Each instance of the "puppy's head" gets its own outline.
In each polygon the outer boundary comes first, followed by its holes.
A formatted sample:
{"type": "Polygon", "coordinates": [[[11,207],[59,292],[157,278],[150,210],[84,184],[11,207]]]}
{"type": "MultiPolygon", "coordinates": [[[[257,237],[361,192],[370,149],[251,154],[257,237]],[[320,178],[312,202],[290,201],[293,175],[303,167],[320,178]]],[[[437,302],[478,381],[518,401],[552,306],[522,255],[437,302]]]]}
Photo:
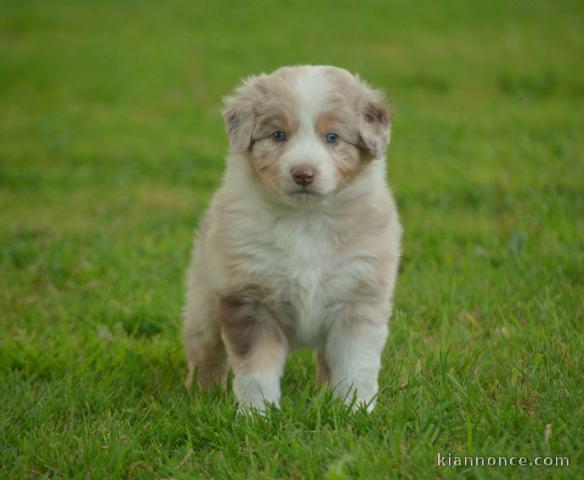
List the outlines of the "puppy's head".
{"type": "Polygon", "coordinates": [[[249,78],[240,85],[233,96],[226,98],[223,115],[234,161],[248,163],[251,174],[275,195],[288,201],[297,198],[316,198],[334,194],[346,188],[374,161],[383,159],[390,137],[390,113],[380,92],[372,89],[357,77],[340,68],[320,66],[283,67],[269,75],[263,74],[249,78]]]}

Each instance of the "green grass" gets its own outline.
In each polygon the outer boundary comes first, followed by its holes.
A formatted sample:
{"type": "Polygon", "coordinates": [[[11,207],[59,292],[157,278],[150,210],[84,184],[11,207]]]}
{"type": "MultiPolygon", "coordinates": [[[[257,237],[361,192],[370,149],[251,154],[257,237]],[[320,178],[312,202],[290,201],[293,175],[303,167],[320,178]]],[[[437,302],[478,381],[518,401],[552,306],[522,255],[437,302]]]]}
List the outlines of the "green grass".
{"type": "Polygon", "coordinates": [[[1,2],[0,29],[0,478],[330,478],[543,477],[580,478],[584,475],[583,354],[584,242],[584,7],[581,1],[505,1],[473,2],[450,0],[442,2],[330,2],[1,2]],[[226,141],[219,112],[220,100],[243,76],[294,63],[331,63],[351,69],[388,93],[396,112],[388,169],[405,227],[405,249],[389,343],[384,354],[379,403],[373,414],[349,413],[316,384],[309,353],[299,352],[290,357],[283,382],[283,406],[265,418],[237,418],[233,394],[187,392],[181,387],[186,373],[180,336],[183,284],[193,229],[221,177],[226,141]],[[436,453],[461,455],[568,456],[571,467],[437,468],[436,453]]]}

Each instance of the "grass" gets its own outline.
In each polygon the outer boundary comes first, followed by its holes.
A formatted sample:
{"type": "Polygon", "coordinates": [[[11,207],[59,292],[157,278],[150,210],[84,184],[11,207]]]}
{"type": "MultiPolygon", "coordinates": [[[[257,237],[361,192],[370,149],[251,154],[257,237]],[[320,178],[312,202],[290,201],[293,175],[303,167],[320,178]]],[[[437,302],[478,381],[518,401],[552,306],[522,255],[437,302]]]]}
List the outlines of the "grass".
{"type": "Polygon", "coordinates": [[[26,2],[2,1],[0,36],[0,478],[427,478],[463,476],[471,478],[581,478],[584,473],[583,357],[584,189],[584,9],[580,1],[495,1],[478,3],[450,0],[438,3],[371,1],[357,8],[350,2],[26,2]],[[349,413],[316,385],[309,353],[300,351],[290,358],[283,382],[283,406],[265,418],[238,418],[232,394],[187,392],[181,387],[186,373],[179,333],[185,271],[194,227],[221,178],[226,142],[219,113],[220,99],[245,75],[295,63],[329,63],[347,67],[387,91],[396,111],[388,171],[405,227],[405,252],[381,379],[382,391],[374,414],[349,413]],[[569,456],[571,467],[436,467],[436,453],[462,455],[569,456]]]}

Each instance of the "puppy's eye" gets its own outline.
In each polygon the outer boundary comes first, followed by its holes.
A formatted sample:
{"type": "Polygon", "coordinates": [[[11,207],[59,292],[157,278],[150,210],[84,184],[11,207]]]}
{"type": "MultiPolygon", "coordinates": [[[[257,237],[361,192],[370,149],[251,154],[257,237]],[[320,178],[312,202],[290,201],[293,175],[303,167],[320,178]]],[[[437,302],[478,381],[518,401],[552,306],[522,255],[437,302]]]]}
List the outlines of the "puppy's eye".
{"type": "Polygon", "coordinates": [[[338,137],[338,136],[336,133],[332,132],[325,134],[325,142],[329,144],[333,144],[337,143],[338,137]]]}
{"type": "Polygon", "coordinates": [[[279,130],[274,132],[271,135],[274,140],[278,142],[282,142],[286,141],[287,137],[285,132],[279,130]]]}

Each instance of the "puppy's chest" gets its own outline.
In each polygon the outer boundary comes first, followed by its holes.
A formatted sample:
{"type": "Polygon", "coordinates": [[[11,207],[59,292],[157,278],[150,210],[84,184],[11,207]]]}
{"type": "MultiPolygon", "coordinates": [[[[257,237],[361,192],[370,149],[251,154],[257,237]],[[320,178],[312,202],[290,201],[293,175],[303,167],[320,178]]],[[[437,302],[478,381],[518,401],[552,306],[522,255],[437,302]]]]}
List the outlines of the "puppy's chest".
{"type": "Polygon", "coordinates": [[[279,319],[287,324],[299,344],[311,344],[317,342],[325,329],[335,308],[349,296],[355,281],[351,271],[356,269],[357,260],[347,253],[343,254],[330,229],[326,224],[300,223],[279,225],[268,235],[269,241],[256,250],[255,265],[251,266],[259,276],[258,281],[267,281],[275,301],[287,306],[282,310],[288,312],[287,318],[279,319]]]}

